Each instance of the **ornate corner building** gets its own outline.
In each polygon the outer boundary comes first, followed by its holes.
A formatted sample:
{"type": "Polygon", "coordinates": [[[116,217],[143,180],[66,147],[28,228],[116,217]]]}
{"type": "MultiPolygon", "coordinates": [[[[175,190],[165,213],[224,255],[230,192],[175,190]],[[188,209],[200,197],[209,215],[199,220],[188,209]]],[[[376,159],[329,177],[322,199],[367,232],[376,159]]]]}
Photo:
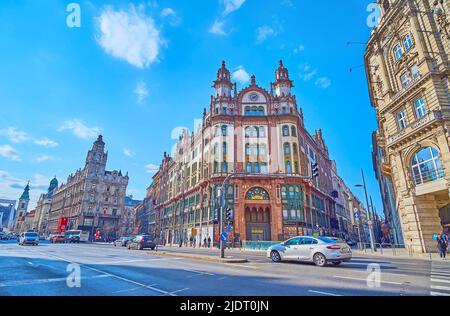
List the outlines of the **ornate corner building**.
{"type": "Polygon", "coordinates": [[[377,27],[373,31],[368,41],[365,57],[366,70],[369,86],[371,101],[376,110],[378,129],[375,136],[377,151],[375,157],[384,199],[391,199],[391,217],[397,216],[402,230],[405,244],[416,252],[426,252],[437,251],[433,234],[443,232],[450,224],[450,151],[449,147],[450,135],[449,78],[450,70],[449,66],[450,40],[448,16],[450,9],[450,1],[438,0],[379,0],[382,16],[377,27]],[[391,184],[394,190],[388,190],[391,184]]]}
{"type": "Polygon", "coordinates": [[[123,175],[121,171],[107,171],[106,168],[108,154],[105,150],[105,144],[101,135],[100,135],[87,155],[84,168],[78,169],[75,173],[68,176],[67,181],[52,191],[51,204],[46,220],[46,231],[53,233],[59,233],[68,229],[78,229],[90,232],[92,237],[94,231],[99,228],[102,232],[102,236],[112,238],[116,237],[120,230],[120,218],[125,208],[125,202],[126,190],[129,179],[128,174],[123,175]]]}
{"type": "MultiPolygon", "coordinates": [[[[202,123],[194,133],[183,131],[171,156],[165,153],[159,170],[153,177],[153,182],[147,191],[147,196],[144,205],[148,205],[152,218],[149,229],[165,242],[172,243],[186,242],[195,238],[197,245],[208,239],[218,242],[219,236],[218,218],[219,206],[218,187],[223,187],[223,206],[229,212],[228,219],[231,225],[230,240],[263,241],[276,241],[303,234],[339,235],[339,221],[336,215],[333,193],[332,163],[320,129],[311,136],[305,129],[302,110],[298,107],[296,97],[291,92],[293,84],[281,60],[275,74],[275,82],[270,84],[270,92],[258,85],[255,76],[251,77],[250,85],[239,91],[231,81],[230,73],[223,61],[213,85],[216,93],[211,97],[209,110],[204,110],[202,123]]],[[[340,213],[340,222],[350,226],[350,216],[348,211],[340,213]]],[[[350,233],[351,227],[346,227],[345,231],[350,233]]]]}

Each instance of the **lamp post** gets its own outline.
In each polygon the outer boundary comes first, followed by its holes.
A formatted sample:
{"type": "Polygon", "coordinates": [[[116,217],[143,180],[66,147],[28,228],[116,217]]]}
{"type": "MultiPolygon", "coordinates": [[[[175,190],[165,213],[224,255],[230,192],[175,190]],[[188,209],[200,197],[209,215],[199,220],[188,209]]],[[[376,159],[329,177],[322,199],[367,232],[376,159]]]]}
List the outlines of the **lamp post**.
{"type": "MultiPolygon", "coordinates": [[[[364,184],[358,184],[354,186],[358,187],[362,187],[364,190],[367,208],[366,207],[366,212],[368,220],[371,221],[371,218],[369,210],[369,203],[366,185],[365,181],[364,172],[362,168],[361,171],[363,183],[364,184]]],[[[376,250],[374,241],[373,222],[372,225],[369,225],[369,232],[371,248],[372,252],[376,252],[376,250]]]]}

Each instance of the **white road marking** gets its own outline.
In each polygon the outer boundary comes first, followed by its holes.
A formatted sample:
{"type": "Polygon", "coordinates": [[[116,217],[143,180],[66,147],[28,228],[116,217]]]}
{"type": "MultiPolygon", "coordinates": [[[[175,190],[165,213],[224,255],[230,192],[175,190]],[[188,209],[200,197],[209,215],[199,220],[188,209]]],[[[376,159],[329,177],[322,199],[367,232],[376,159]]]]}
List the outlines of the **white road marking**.
{"type": "Polygon", "coordinates": [[[431,285],[431,289],[440,290],[446,291],[450,291],[450,287],[443,286],[431,285]]]}
{"type": "Polygon", "coordinates": [[[450,280],[448,279],[433,279],[432,277],[431,282],[446,283],[450,283],[450,280]]]}
{"type": "MultiPolygon", "coordinates": [[[[63,282],[67,280],[67,277],[64,277],[60,278],[55,278],[39,279],[35,279],[15,281],[9,281],[1,283],[0,282],[0,287],[11,287],[27,285],[42,284],[56,282],[63,282]]],[[[99,276],[85,277],[81,277],[82,280],[89,279],[105,278],[109,276],[106,275],[97,275],[99,276]]]]}
{"type": "Polygon", "coordinates": [[[308,292],[313,293],[325,295],[332,296],[342,296],[344,295],[337,294],[326,292],[319,291],[313,290],[308,290],[308,292]]]}
{"type": "MultiPolygon", "coordinates": [[[[140,283],[114,274],[110,273],[91,267],[84,264],[79,265],[85,268],[99,273],[105,275],[110,276],[117,279],[130,283],[143,287],[161,294],[167,295],[176,296],[176,295],[170,293],[170,292],[157,288],[140,283]]],[[[66,262],[72,263],[73,261],[67,259],[62,257],[56,256],[58,255],[50,255],[66,262]]]]}
{"type": "Polygon", "coordinates": [[[432,296],[450,296],[450,293],[446,293],[440,292],[431,291],[430,294],[432,296]]]}
{"type": "MultiPolygon", "coordinates": [[[[134,291],[142,287],[135,287],[135,288],[120,290],[112,292],[113,294],[122,293],[134,291]]],[[[148,285],[151,286],[155,286],[158,284],[150,284],[152,285],[148,285]]]]}
{"type": "MultiPolygon", "coordinates": [[[[356,278],[352,277],[338,276],[333,276],[336,278],[344,279],[355,280],[367,282],[367,279],[365,278],[356,278]]],[[[396,285],[402,285],[403,283],[387,281],[381,281],[381,283],[391,284],[396,285]]]]}
{"type": "Polygon", "coordinates": [[[173,295],[182,291],[188,290],[190,288],[185,288],[178,290],[168,293],[171,295],[173,295]]]}

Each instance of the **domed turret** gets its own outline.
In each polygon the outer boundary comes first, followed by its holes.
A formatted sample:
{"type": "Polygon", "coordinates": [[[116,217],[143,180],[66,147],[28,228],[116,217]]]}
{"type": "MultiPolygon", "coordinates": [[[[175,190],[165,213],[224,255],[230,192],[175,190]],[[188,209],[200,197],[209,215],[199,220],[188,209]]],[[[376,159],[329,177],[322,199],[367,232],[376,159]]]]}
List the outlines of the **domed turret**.
{"type": "Polygon", "coordinates": [[[276,96],[280,97],[282,96],[286,96],[290,95],[291,91],[291,89],[293,86],[293,81],[291,81],[289,77],[289,73],[288,69],[284,67],[282,60],[279,61],[279,66],[275,73],[276,82],[273,85],[275,89],[276,96]]]}
{"type": "Polygon", "coordinates": [[[230,72],[226,67],[225,61],[222,61],[222,65],[220,69],[218,70],[217,77],[214,83],[213,87],[215,88],[216,92],[216,96],[227,96],[225,97],[231,96],[232,85],[230,72]]]}

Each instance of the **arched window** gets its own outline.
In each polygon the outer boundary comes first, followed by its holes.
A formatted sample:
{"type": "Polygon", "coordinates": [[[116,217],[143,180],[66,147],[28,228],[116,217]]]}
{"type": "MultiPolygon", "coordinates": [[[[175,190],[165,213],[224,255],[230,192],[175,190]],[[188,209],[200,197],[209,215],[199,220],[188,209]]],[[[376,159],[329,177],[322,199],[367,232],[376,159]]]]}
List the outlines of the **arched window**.
{"type": "Polygon", "coordinates": [[[291,136],[292,136],[296,137],[297,135],[296,131],[296,127],[295,126],[291,126],[291,136]]]}
{"type": "Polygon", "coordinates": [[[222,161],[222,165],[221,172],[223,173],[227,173],[228,165],[226,161],[224,161],[223,163],[222,161]]]}
{"type": "Polygon", "coordinates": [[[259,136],[262,137],[266,137],[266,130],[264,126],[260,126],[259,129],[259,136]]]}
{"type": "Polygon", "coordinates": [[[258,138],[259,136],[259,129],[258,127],[254,127],[252,130],[252,137],[258,138]]]}
{"type": "Polygon", "coordinates": [[[288,160],[285,162],[286,173],[289,174],[293,173],[292,172],[291,162],[288,160]]]}
{"type": "Polygon", "coordinates": [[[411,38],[409,34],[408,34],[404,37],[403,42],[406,53],[411,48],[413,44],[411,38]]]}
{"type": "Polygon", "coordinates": [[[246,200],[270,200],[270,198],[268,192],[262,188],[258,187],[256,187],[249,190],[246,195],[246,200]]]}
{"type": "Polygon", "coordinates": [[[247,143],[245,146],[245,152],[246,156],[250,156],[251,155],[250,148],[250,144],[247,143]]]}
{"type": "Polygon", "coordinates": [[[434,181],[443,177],[444,175],[442,167],[442,162],[439,156],[439,152],[434,148],[430,147],[426,147],[421,149],[415,153],[412,159],[412,169],[414,181],[416,185],[434,181]]]}
{"type": "Polygon", "coordinates": [[[293,151],[294,155],[298,155],[298,147],[296,143],[294,143],[293,146],[293,151]]]}
{"type": "Polygon", "coordinates": [[[258,115],[260,116],[264,116],[265,114],[264,107],[260,106],[258,109],[258,115]]]}
{"type": "Polygon", "coordinates": [[[396,60],[399,60],[403,55],[403,50],[401,45],[399,44],[397,44],[394,48],[394,55],[396,60]]]}
{"type": "Polygon", "coordinates": [[[244,115],[246,116],[250,116],[251,114],[251,109],[248,105],[247,107],[245,107],[244,115]]]}
{"type": "Polygon", "coordinates": [[[247,126],[245,129],[245,137],[248,137],[246,138],[250,137],[250,127],[247,126]]]}
{"type": "Polygon", "coordinates": [[[289,136],[289,127],[290,126],[284,125],[282,129],[282,135],[285,136],[289,136]]]}

